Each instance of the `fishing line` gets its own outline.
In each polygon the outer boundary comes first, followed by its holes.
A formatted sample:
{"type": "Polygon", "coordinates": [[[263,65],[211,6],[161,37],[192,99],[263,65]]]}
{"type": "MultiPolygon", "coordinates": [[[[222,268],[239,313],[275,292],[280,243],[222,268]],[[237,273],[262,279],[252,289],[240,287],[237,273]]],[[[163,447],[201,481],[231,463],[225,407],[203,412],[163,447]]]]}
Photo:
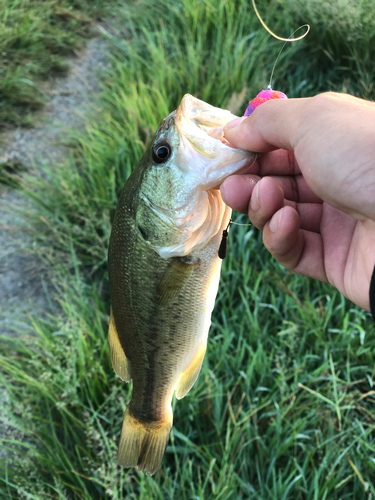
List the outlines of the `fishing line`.
{"type": "Polygon", "coordinates": [[[242,224],[244,223],[239,223],[235,222],[231,219],[229,223],[229,224],[233,224],[241,226],[252,226],[252,224],[250,223],[242,224]]]}
{"type": "Polygon", "coordinates": [[[308,34],[310,30],[310,24],[305,24],[299,27],[295,30],[293,32],[288,38],[284,38],[279,36],[270,29],[263,20],[257,8],[254,0],[252,0],[252,4],[255,12],[260,22],[266,31],[272,36],[278,40],[285,41],[279,52],[273,66],[269,82],[267,89],[271,91],[272,87],[271,84],[276,65],[285,46],[289,42],[294,42],[303,39],[308,34]],[[292,38],[296,32],[303,28],[306,28],[306,30],[300,37],[292,38]]]}
{"type": "MultiPolygon", "coordinates": [[[[243,116],[249,116],[255,109],[257,107],[264,102],[271,99],[287,99],[287,96],[283,93],[279,91],[273,91],[271,85],[275,69],[281,54],[286,44],[285,43],[298,41],[304,38],[310,31],[310,24],[305,24],[299,27],[287,38],[280,37],[269,28],[263,20],[257,8],[254,0],[251,1],[255,12],[260,22],[266,31],[278,40],[283,41],[284,43],[279,52],[273,65],[273,66],[267,90],[262,91],[250,102],[243,116]],[[306,27],[306,31],[299,37],[292,38],[298,30],[306,27]]],[[[225,259],[227,252],[227,247],[229,230],[230,224],[233,224],[241,226],[250,226],[253,224],[243,224],[234,222],[230,219],[226,228],[223,230],[222,237],[218,252],[219,259],[225,259]]]]}
{"type": "Polygon", "coordinates": [[[297,41],[302,39],[307,35],[310,30],[310,25],[306,24],[300,27],[292,33],[292,35],[287,38],[284,38],[277,35],[267,26],[261,17],[259,12],[256,7],[255,0],[252,0],[253,7],[256,14],[258,18],[262,25],[266,30],[269,33],[275,38],[281,41],[288,42],[292,42],[297,41]],[[298,37],[292,39],[291,36],[293,36],[296,31],[297,31],[303,27],[307,27],[307,28],[306,32],[302,35],[298,37]]]}
{"type": "MultiPolygon", "coordinates": [[[[277,39],[284,40],[286,40],[285,41],[278,54],[273,66],[269,82],[267,89],[272,89],[271,83],[276,66],[282,52],[285,46],[288,42],[291,42],[299,40],[303,38],[307,35],[310,30],[310,25],[306,24],[299,26],[295,31],[294,29],[293,33],[287,38],[289,39],[284,39],[277,37],[277,39]],[[292,39],[291,38],[296,32],[305,27],[307,28],[306,32],[300,37],[292,39]]],[[[270,33],[274,35],[271,31],[270,33]]],[[[255,0],[253,0],[254,3],[255,0]]]]}

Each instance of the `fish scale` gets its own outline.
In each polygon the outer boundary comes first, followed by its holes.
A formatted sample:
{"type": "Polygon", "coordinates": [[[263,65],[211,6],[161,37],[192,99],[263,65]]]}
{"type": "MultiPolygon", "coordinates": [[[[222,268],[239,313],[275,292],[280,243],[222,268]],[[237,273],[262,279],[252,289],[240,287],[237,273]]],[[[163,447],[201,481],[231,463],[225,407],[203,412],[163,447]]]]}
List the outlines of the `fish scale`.
{"type": "Polygon", "coordinates": [[[211,127],[217,129],[236,117],[228,111],[213,107],[187,94],[177,110],[163,120],[142,159],[125,184],[115,214],[109,248],[109,274],[111,289],[111,313],[109,340],[112,363],[115,372],[125,381],[133,380],[132,398],[126,409],[119,443],[118,462],[125,467],[135,467],[152,475],[159,467],[168,442],[173,418],[171,404],[173,393],[179,400],[188,393],[198,376],[205,354],[209,327],[219,282],[221,263],[218,254],[222,232],[227,227],[231,211],[222,201],[218,187],[227,176],[248,167],[257,155],[253,153],[235,149],[208,135],[211,127]],[[158,157],[158,151],[162,151],[163,157],[158,157]]]}

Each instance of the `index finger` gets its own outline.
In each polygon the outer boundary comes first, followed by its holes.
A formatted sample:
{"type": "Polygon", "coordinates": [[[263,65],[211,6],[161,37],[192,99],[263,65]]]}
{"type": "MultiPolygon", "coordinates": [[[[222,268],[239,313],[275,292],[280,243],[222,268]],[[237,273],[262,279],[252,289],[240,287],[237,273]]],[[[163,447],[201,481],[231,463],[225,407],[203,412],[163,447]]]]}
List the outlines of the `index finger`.
{"type": "Polygon", "coordinates": [[[260,155],[256,161],[258,168],[257,174],[261,177],[274,175],[287,176],[293,176],[300,175],[301,172],[293,151],[289,151],[282,149],[277,149],[260,155]]]}

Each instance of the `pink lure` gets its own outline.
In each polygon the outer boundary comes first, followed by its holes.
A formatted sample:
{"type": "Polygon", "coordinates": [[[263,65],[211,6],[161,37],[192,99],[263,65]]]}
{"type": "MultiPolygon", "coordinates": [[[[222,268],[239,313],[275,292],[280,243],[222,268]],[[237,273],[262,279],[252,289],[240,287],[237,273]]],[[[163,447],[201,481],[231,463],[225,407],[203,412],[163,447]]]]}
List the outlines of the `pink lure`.
{"type": "Polygon", "coordinates": [[[255,98],[250,101],[248,106],[244,114],[245,117],[250,115],[257,107],[267,101],[274,99],[287,99],[287,96],[282,92],[270,89],[268,89],[260,92],[255,98]]]}

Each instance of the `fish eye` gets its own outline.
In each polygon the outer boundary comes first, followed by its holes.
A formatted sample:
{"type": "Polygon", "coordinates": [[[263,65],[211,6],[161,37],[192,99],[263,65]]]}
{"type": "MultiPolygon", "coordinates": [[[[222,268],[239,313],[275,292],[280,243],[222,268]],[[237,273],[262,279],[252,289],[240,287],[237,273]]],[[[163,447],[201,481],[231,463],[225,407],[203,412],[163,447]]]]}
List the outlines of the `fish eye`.
{"type": "Polygon", "coordinates": [[[153,146],[152,154],[153,158],[156,163],[163,163],[168,160],[171,154],[171,147],[167,142],[163,141],[158,143],[153,146]]]}

